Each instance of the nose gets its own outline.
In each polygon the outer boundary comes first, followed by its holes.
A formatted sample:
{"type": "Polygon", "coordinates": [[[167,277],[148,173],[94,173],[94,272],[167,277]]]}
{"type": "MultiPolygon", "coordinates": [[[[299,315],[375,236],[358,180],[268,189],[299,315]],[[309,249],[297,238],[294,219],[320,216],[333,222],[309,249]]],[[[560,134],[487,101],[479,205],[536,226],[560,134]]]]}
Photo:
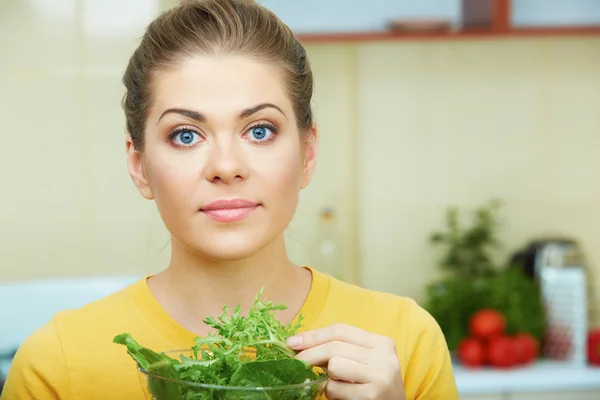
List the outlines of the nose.
{"type": "Polygon", "coordinates": [[[207,155],[207,163],[204,173],[207,180],[214,183],[224,183],[228,184],[236,181],[246,179],[248,171],[247,164],[240,146],[233,140],[220,140],[212,143],[207,155]]]}

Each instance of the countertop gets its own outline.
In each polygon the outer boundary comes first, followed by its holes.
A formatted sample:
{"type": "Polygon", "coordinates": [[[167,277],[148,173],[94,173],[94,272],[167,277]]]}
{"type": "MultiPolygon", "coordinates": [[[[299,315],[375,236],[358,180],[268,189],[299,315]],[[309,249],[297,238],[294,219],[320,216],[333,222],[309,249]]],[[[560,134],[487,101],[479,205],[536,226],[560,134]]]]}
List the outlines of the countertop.
{"type": "Polygon", "coordinates": [[[582,366],[577,366],[563,362],[544,360],[529,366],[506,370],[498,370],[489,368],[475,369],[469,369],[459,365],[453,366],[458,388],[461,395],[480,394],[514,393],[521,392],[536,392],[584,390],[600,390],[600,367],[582,366]]]}

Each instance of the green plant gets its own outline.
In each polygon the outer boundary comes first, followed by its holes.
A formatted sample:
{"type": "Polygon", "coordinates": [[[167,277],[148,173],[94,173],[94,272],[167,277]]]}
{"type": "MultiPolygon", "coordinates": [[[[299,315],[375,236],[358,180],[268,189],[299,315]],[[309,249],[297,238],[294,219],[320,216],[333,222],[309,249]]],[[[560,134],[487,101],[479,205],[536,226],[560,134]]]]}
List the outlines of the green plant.
{"type": "Polygon", "coordinates": [[[492,277],[483,281],[484,307],[498,309],[506,318],[507,323],[506,330],[507,334],[529,333],[541,341],[543,337],[546,324],[545,310],[540,290],[537,283],[531,279],[519,268],[508,266],[492,277]]]}
{"type": "Polygon", "coordinates": [[[527,332],[541,340],[545,327],[544,307],[538,285],[523,273],[521,269],[508,265],[499,266],[494,264],[491,252],[499,247],[496,231],[499,225],[498,213],[501,203],[496,199],[475,211],[472,225],[465,228],[460,225],[456,208],[449,209],[446,217],[447,231],[432,234],[429,241],[435,245],[447,245],[447,251],[440,261],[440,266],[446,273],[446,277],[427,285],[424,306],[437,321],[445,335],[450,350],[456,350],[460,341],[469,335],[469,320],[474,313],[483,308],[493,308],[503,313],[507,321],[507,333],[527,332]]]}
{"type": "Polygon", "coordinates": [[[474,277],[491,275],[494,271],[491,251],[499,247],[499,242],[495,235],[495,229],[499,226],[498,211],[501,205],[500,200],[493,200],[488,205],[475,209],[472,225],[465,228],[461,224],[458,211],[455,207],[448,209],[446,216],[447,230],[442,232],[434,232],[430,237],[430,242],[435,245],[446,245],[446,252],[440,262],[442,268],[458,277],[474,277]]]}

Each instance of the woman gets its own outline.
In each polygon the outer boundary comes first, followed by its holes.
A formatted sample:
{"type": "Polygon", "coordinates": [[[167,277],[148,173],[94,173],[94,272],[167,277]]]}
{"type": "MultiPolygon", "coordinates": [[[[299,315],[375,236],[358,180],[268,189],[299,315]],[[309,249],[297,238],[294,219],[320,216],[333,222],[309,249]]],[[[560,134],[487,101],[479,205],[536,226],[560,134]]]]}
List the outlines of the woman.
{"type": "Polygon", "coordinates": [[[294,214],[301,189],[309,185],[317,159],[317,134],[311,110],[313,78],[306,54],[289,29],[268,10],[252,2],[237,0],[191,0],[153,20],[130,61],[123,80],[127,90],[123,102],[128,132],[126,143],[129,174],[142,196],[155,202],[172,239],[172,256],[168,268],[117,293],[78,310],[63,311],[25,341],[14,360],[3,396],[8,400],[37,399],[143,399],[135,365],[122,347],[112,343],[113,336],[126,331],[146,347],[162,350],[188,348],[196,336],[209,334],[203,318],[220,314],[223,305],[249,307],[259,289],[264,286],[264,297],[275,303],[285,303],[289,308],[276,316],[284,323],[292,322],[300,312],[305,318],[302,333],[289,339],[289,345],[299,351],[297,357],[313,365],[327,365],[331,380],[326,390],[329,399],[458,399],[449,354],[443,335],[433,318],[410,299],[362,289],[336,280],[313,269],[293,265],[286,253],[283,234],[294,214]]]}

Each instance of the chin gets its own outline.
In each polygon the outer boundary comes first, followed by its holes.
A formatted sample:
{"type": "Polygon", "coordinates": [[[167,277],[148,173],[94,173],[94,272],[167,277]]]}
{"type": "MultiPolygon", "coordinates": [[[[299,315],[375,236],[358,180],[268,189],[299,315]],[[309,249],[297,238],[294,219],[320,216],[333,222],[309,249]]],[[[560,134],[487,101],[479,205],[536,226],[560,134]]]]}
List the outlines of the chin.
{"type": "Polygon", "coordinates": [[[239,261],[250,257],[269,245],[273,241],[268,238],[261,238],[256,236],[242,235],[231,235],[215,234],[205,240],[201,240],[193,245],[193,251],[209,259],[217,261],[239,261]]]}

